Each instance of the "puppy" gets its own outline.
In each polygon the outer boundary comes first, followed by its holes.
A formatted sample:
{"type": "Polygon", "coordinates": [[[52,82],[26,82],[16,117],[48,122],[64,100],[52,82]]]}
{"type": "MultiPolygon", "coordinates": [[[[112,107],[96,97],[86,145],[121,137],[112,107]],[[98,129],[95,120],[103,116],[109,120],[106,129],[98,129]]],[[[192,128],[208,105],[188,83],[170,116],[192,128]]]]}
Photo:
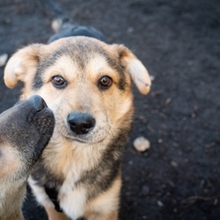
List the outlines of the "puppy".
{"type": "Polygon", "coordinates": [[[0,115],[0,190],[0,220],[19,220],[23,219],[21,208],[25,196],[26,186],[26,182],[33,166],[37,161],[52,135],[54,124],[54,117],[52,111],[47,108],[45,103],[41,97],[35,96],[25,101],[23,101],[6,111],[0,115]]]}
{"type": "Polygon", "coordinates": [[[148,72],[141,62],[129,49],[122,45],[103,43],[92,31],[90,37],[80,36],[68,36],[75,32],[68,29],[74,27],[64,24],[56,36],[62,36],[62,30],[69,34],[60,39],[52,38],[49,45],[35,44],[22,48],[12,56],[6,66],[4,78],[6,85],[10,88],[15,87],[20,80],[24,83],[21,100],[26,99],[34,94],[42,96],[55,115],[56,123],[54,133],[29,179],[29,183],[38,202],[45,207],[50,220],[58,220],[69,218],[73,220],[81,219],[94,220],[116,220],[118,216],[119,200],[121,184],[121,160],[131,125],[133,112],[133,97],[131,87],[132,80],[142,94],[146,94],[150,91],[151,82],[148,72]]]}

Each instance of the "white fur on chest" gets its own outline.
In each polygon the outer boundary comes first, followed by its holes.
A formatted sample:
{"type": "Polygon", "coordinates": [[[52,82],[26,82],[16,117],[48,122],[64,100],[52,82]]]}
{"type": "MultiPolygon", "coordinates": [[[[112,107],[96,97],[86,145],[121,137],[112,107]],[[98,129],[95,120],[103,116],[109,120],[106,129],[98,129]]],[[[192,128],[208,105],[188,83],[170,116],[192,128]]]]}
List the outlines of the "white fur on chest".
{"type": "MultiPolygon", "coordinates": [[[[78,144],[78,146],[71,146],[68,142],[68,146],[63,144],[63,149],[59,151],[59,149],[50,144],[46,150],[47,159],[51,157],[50,162],[51,160],[50,167],[55,170],[57,169],[64,173],[65,179],[59,191],[58,196],[59,204],[65,214],[73,219],[76,219],[83,216],[86,208],[87,196],[87,189],[81,184],[76,184],[85,173],[95,168],[100,162],[104,149],[101,144],[92,145],[78,144]],[[53,152],[48,152],[53,148],[53,152]],[[64,150],[68,147],[68,152],[64,150]]],[[[54,205],[48,199],[47,195],[44,192],[45,195],[37,196],[40,203],[50,207],[54,205]]],[[[40,190],[39,188],[36,192],[40,190]]]]}
{"type": "Polygon", "coordinates": [[[97,166],[100,161],[102,154],[103,149],[101,145],[86,146],[82,144],[82,146],[77,146],[73,151],[72,158],[68,160],[66,165],[68,172],[65,174],[66,178],[60,189],[58,197],[59,198],[60,206],[67,215],[73,219],[76,219],[83,216],[86,208],[87,196],[87,189],[82,185],[75,185],[77,181],[79,181],[83,174],[87,171],[87,172],[97,166]]]}
{"type": "Polygon", "coordinates": [[[86,188],[85,188],[81,186],[74,187],[76,186],[72,185],[71,181],[67,179],[63,184],[59,192],[59,196],[58,194],[60,206],[66,214],[68,216],[72,218],[72,219],[76,219],[83,216],[83,215],[85,211],[87,197],[87,193],[86,188]]]}

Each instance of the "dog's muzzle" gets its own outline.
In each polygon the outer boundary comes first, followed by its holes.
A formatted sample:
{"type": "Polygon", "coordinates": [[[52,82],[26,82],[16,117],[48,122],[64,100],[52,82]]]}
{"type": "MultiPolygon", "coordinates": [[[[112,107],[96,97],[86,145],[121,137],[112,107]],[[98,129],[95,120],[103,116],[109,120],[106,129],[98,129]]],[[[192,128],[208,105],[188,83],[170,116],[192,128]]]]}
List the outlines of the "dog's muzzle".
{"type": "Polygon", "coordinates": [[[96,122],[94,118],[89,114],[85,113],[73,112],[69,114],[67,118],[67,121],[72,132],[76,135],[83,135],[89,133],[95,126],[96,122]]]}

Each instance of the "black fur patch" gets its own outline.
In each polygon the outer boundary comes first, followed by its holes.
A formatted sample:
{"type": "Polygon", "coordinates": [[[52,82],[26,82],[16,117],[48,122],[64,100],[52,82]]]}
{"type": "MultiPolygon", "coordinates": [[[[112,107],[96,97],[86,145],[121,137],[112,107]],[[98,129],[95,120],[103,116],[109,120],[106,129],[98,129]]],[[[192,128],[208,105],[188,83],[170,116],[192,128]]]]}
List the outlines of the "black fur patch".
{"type": "Polygon", "coordinates": [[[76,219],[78,220],[86,220],[86,218],[82,217],[78,218],[76,219]]]}
{"type": "Polygon", "coordinates": [[[44,188],[46,193],[50,199],[53,203],[55,207],[55,210],[58,212],[62,212],[62,208],[61,210],[58,199],[58,191],[53,188],[50,188],[46,186],[48,185],[44,185],[44,188]]]}
{"type": "Polygon", "coordinates": [[[44,165],[42,160],[39,160],[36,165],[34,167],[31,176],[37,183],[36,184],[40,186],[45,186],[48,188],[56,190],[58,192],[60,188],[64,181],[64,177],[58,176],[55,175],[48,170],[44,165]]]}

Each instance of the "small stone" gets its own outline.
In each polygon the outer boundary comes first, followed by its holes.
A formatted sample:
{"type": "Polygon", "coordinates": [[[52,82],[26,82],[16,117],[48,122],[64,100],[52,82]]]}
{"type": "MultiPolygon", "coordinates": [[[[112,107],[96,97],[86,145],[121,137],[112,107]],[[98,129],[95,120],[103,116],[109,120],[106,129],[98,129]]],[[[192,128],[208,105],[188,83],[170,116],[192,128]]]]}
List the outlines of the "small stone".
{"type": "Polygon", "coordinates": [[[158,143],[161,143],[159,144],[163,143],[163,139],[158,139],[158,143]]]}
{"type": "Polygon", "coordinates": [[[129,27],[127,30],[127,34],[128,32],[129,34],[133,32],[134,32],[134,28],[133,27],[129,27]]]}
{"type": "Polygon", "coordinates": [[[149,149],[150,148],[150,144],[149,140],[142,136],[137,138],[136,138],[133,143],[134,146],[137,151],[142,152],[143,152],[149,149]]]}
{"type": "Polygon", "coordinates": [[[133,161],[131,159],[128,163],[129,165],[133,165],[133,161]]]}
{"type": "Polygon", "coordinates": [[[7,54],[4,54],[0,55],[0,67],[4,66],[5,65],[8,58],[8,55],[7,54]]]}
{"type": "Polygon", "coordinates": [[[171,161],[171,165],[176,168],[178,167],[178,163],[174,161],[171,161]]]}
{"type": "Polygon", "coordinates": [[[151,81],[154,81],[155,80],[155,76],[151,75],[150,76],[151,81]]]}
{"type": "Polygon", "coordinates": [[[172,99],[171,98],[167,98],[165,102],[165,104],[166,106],[170,104],[172,101],[172,99]]]}
{"type": "Polygon", "coordinates": [[[160,201],[158,200],[157,202],[158,206],[163,207],[165,205],[160,201]]]}

